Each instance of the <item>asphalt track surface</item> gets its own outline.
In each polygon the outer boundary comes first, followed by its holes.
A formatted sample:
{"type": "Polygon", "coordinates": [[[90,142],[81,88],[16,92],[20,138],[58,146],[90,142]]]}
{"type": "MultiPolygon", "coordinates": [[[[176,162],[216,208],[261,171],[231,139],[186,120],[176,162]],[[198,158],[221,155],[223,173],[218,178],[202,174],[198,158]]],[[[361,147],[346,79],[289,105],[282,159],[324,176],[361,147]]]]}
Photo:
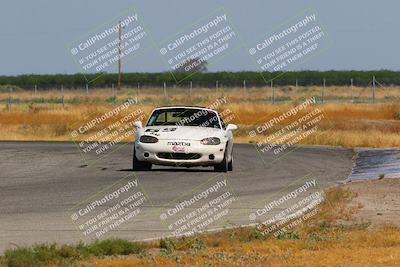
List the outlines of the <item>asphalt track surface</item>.
{"type": "Polygon", "coordinates": [[[377,179],[384,175],[385,178],[400,178],[400,149],[396,148],[374,149],[365,149],[361,148],[357,150],[357,156],[355,160],[355,165],[349,178],[349,180],[356,180],[377,179]]]}
{"type": "MultiPolygon", "coordinates": [[[[77,228],[85,219],[74,221],[73,215],[93,200],[104,196],[130,181],[137,181],[146,201],[139,207],[141,212],[98,238],[118,237],[133,240],[149,239],[174,234],[168,227],[181,216],[202,206],[200,201],[163,221],[159,217],[184,199],[189,199],[214,185],[219,181],[227,181],[228,186],[222,188],[235,199],[229,206],[229,213],[219,216],[211,223],[198,228],[203,230],[231,226],[245,225],[263,221],[291,204],[287,201],[259,217],[249,219],[251,214],[255,214],[267,204],[295,190],[310,181],[316,182],[304,195],[328,187],[346,179],[351,172],[353,154],[352,150],[338,148],[302,146],[289,149],[276,156],[270,151],[263,153],[253,145],[234,145],[234,171],[226,174],[216,173],[210,168],[177,168],[156,166],[151,172],[135,172],[131,171],[132,144],[121,145],[118,149],[100,159],[92,155],[83,160],[75,144],[68,142],[0,142],[0,253],[7,248],[44,242],[74,243],[93,240],[95,232],[85,235],[77,228]]],[[[99,208],[90,214],[97,216],[102,209],[99,208]]],[[[109,202],[103,208],[114,206],[115,202],[109,202]]]]}

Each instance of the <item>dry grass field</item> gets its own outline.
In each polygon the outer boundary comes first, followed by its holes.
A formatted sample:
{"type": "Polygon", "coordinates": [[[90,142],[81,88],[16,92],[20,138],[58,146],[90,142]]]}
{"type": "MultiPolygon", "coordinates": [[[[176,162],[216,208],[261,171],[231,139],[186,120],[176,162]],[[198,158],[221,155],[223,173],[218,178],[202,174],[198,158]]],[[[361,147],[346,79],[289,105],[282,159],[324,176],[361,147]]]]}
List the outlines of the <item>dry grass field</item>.
{"type": "Polygon", "coordinates": [[[382,266],[398,266],[400,258],[400,233],[398,228],[392,227],[384,227],[379,230],[365,230],[360,226],[348,227],[348,229],[341,229],[337,227],[328,226],[323,234],[317,233],[294,240],[248,240],[251,233],[242,230],[242,233],[230,232],[235,237],[219,234],[206,241],[205,246],[212,246],[198,252],[188,249],[188,251],[179,251],[170,256],[157,255],[142,257],[133,256],[112,258],[94,258],[79,262],[76,266],[117,267],[144,266],[227,266],[334,266],[370,267],[382,266]],[[243,240],[235,239],[240,236],[243,240]]]}
{"type": "MultiPolygon", "coordinates": [[[[217,107],[220,112],[228,115],[228,122],[239,124],[239,129],[235,134],[237,142],[257,142],[272,132],[266,132],[253,138],[249,136],[249,132],[270,119],[283,113],[302,103],[306,99],[313,97],[317,103],[302,111],[297,115],[304,115],[316,109],[322,110],[325,118],[318,123],[318,130],[313,134],[300,140],[299,143],[306,144],[336,145],[348,147],[400,147],[400,88],[396,87],[384,89],[380,88],[375,91],[376,103],[371,103],[371,88],[328,87],[282,87],[274,89],[275,103],[271,102],[271,88],[246,88],[220,88],[219,90],[202,88],[194,88],[190,94],[188,88],[168,88],[165,95],[163,88],[124,89],[117,92],[114,99],[111,89],[103,89],[91,90],[87,96],[86,91],[58,90],[33,92],[29,91],[17,91],[10,93],[0,92],[0,140],[43,140],[62,141],[71,139],[70,133],[75,129],[77,123],[82,123],[92,118],[103,114],[121,104],[129,98],[137,98],[139,104],[129,110],[140,108],[147,116],[154,107],[162,105],[189,105],[208,106],[222,98],[227,102],[217,107]],[[324,91],[324,103],[321,103],[321,91],[324,91]],[[11,108],[8,104],[8,99],[11,95],[11,108]]],[[[293,121],[290,119],[274,126],[273,131],[277,131],[293,121]]],[[[120,117],[116,116],[107,123],[111,123],[120,117]]],[[[92,131],[101,130],[93,127],[92,131]]]]}

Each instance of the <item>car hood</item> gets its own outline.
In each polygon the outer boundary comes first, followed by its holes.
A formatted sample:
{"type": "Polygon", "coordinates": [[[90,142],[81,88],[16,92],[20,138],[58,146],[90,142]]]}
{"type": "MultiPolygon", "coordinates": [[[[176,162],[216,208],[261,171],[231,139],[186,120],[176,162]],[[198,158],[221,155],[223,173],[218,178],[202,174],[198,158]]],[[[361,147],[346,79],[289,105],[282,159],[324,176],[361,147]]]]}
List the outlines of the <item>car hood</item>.
{"type": "Polygon", "coordinates": [[[216,137],[223,138],[225,134],[225,130],[215,128],[207,127],[183,126],[150,126],[144,128],[142,134],[147,135],[154,136],[161,140],[201,140],[208,137],[216,137]]]}

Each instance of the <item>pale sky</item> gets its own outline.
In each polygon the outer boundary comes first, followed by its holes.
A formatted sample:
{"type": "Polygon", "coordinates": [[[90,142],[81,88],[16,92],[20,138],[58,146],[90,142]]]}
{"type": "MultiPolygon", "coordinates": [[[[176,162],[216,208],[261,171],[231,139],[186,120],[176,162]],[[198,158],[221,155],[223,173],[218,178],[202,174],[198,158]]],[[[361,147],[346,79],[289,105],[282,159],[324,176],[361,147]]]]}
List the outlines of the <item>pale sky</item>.
{"type": "MultiPolygon", "coordinates": [[[[104,23],[130,8],[135,8],[140,18],[145,24],[148,32],[156,43],[176,34],[216,9],[223,7],[243,40],[251,43],[261,38],[289,19],[293,18],[308,8],[313,9],[330,38],[330,46],[318,56],[298,65],[295,69],[328,70],[376,70],[381,69],[400,70],[399,55],[398,48],[400,44],[400,0],[346,0],[326,1],[316,0],[312,1],[300,0],[258,1],[208,0],[204,1],[182,0],[157,1],[153,0],[120,0],[116,1],[94,0],[72,0],[68,1],[52,0],[1,0],[0,7],[1,48],[0,53],[0,75],[71,73],[83,72],[74,61],[68,48],[68,44],[84,36],[104,23]]],[[[153,47],[149,47],[142,55],[124,64],[124,72],[152,72],[167,71],[168,67],[163,63],[159,51],[153,47]]],[[[209,71],[227,71],[258,70],[250,58],[247,49],[240,49],[209,66],[209,71]]],[[[116,72],[117,68],[113,66],[108,72],[116,72]]]]}

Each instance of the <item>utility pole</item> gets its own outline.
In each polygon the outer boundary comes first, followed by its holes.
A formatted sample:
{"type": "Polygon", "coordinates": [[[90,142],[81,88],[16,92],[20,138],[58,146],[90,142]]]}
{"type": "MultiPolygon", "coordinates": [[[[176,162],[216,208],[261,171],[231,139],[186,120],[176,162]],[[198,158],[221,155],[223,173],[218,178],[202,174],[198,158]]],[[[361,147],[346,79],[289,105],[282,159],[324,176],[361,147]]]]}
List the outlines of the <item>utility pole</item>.
{"type": "Polygon", "coordinates": [[[122,46],[121,42],[122,42],[121,38],[122,32],[121,21],[119,21],[118,28],[118,38],[119,42],[118,47],[118,56],[119,54],[118,61],[118,85],[117,89],[120,90],[121,88],[121,75],[122,77],[121,70],[121,62],[122,46]]]}
{"type": "Polygon", "coordinates": [[[324,103],[324,93],[326,85],[326,80],[324,77],[323,82],[323,86],[321,94],[321,103],[324,103]]]}

